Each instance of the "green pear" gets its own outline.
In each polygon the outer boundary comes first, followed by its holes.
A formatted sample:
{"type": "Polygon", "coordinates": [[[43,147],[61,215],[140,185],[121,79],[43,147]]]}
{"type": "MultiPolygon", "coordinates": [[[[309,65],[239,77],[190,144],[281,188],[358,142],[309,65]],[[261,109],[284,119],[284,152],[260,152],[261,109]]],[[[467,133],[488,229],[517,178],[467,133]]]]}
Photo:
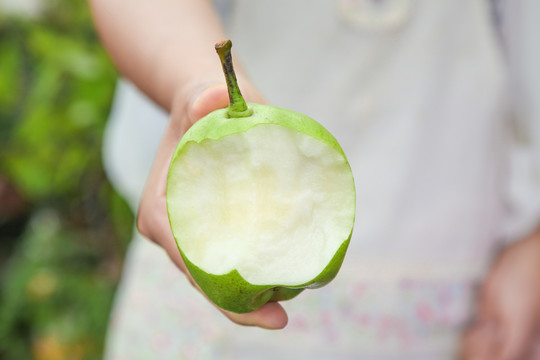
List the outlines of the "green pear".
{"type": "Polygon", "coordinates": [[[271,106],[245,102],[239,89],[232,65],[230,40],[216,44],[216,50],[221,60],[228,88],[230,103],[228,108],[214,111],[196,122],[181,139],[172,157],[167,182],[167,207],[171,228],[184,261],[194,280],[211,301],[223,309],[238,313],[250,312],[270,301],[290,300],[306,288],[318,288],[330,282],[339,271],[349,244],[355,217],[355,192],[353,175],[345,155],[337,140],[320,124],[308,116],[293,111],[271,106]]]}

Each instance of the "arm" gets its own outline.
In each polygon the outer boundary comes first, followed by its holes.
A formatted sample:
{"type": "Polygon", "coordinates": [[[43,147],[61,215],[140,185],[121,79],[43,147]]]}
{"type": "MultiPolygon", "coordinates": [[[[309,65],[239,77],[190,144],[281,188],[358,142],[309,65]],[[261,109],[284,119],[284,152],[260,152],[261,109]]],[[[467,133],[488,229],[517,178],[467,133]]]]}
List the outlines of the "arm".
{"type": "MultiPolygon", "coordinates": [[[[137,226],[140,232],[163,248],[174,262],[186,275],[189,281],[197,288],[185,267],[170,229],[166,207],[166,180],[170,159],[180,138],[194,122],[215,109],[226,107],[228,103],[228,95],[219,61],[213,45],[225,37],[218,18],[209,2],[205,0],[156,0],[152,1],[100,0],[89,0],[98,32],[102,41],[120,72],[134,83],[152,99],[170,113],[170,120],[157,154],[143,193],[137,217],[137,226]]],[[[279,303],[270,303],[249,314],[235,314],[222,311],[231,321],[244,325],[251,325],[272,329],[285,327],[288,317],[279,303]]],[[[246,79],[240,67],[236,73],[242,85],[245,98],[255,102],[262,102],[262,98],[246,79]]]]}
{"type": "MultiPolygon", "coordinates": [[[[540,359],[540,275],[540,227],[539,198],[526,191],[526,196],[520,199],[512,208],[523,209],[528,214],[519,226],[524,229],[531,228],[530,235],[504,248],[486,277],[479,295],[475,322],[467,331],[464,338],[464,359],[518,360],[540,359]]],[[[510,77],[517,128],[522,138],[527,140],[527,151],[533,154],[535,171],[540,170],[540,103],[537,99],[540,95],[540,72],[537,65],[540,60],[540,48],[537,36],[540,26],[540,2],[533,0],[499,2],[499,19],[510,77]]],[[[540,185],[536,177],[535,184],[537,192],[540,185]]]]}
{"type": "Polygon", "coordinates": [[[220,65],[214,52],[212,45],[226,36],[211,5],[205,0],[193,1],[189,0],[127,1],[89,0],[97,29],[102,41],[120,72],[133,82],[155,101],[167,110],[171,111],[174,100],[185,87],[197,82],[221,83],[223,76],[220,71],[220,65]]]}

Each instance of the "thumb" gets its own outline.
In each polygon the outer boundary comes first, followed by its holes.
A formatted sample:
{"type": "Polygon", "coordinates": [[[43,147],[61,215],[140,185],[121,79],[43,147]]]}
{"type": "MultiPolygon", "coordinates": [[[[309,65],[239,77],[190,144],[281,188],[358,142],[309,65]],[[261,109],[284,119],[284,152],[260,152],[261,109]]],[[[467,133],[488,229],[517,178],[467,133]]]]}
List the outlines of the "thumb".
{"type": "MultiPolygon", "coordinates": [[[[183,123],[182,134],[186,132],[195,122],[211,112],[218,109],[225,108],[229,105],[229,95],[226,83],[204,82],[193,87],[189,93],[195,95],[190,97],[192,100],[188,102],[187,112],[188,116],[187,121],[183,123]]],[[[246,102],[266,103],[265,99],[249,81],[244,81],[242,88],[242,93],[246,102]]]]}
{"type": "Polygon", "coordinates": [[[190,119],[193,123],[216,109],[224,108],[228,106],[229,101],[227,88],[225,84],[215,84],[217,85],[210,86],[203,90],[193,101],[189,113],[190,119]]]}
{"type": "Polygon", "coordinates": [[[288,317],[286,312],[280,304],[276,302],[270,302],[263,305],[263,306],[252,312],[243,314],[239,314],[223,311],[230,320],[240,325],[253,326],[257,326],[266,329],[275,330],[284,328],[288,322],[288,317]]]}
{"type": "MultiPolygon", "coordinates": [[[[183,134],[197,121],[214,110],[227,107],[229,101],[227,87],[223,84],[200,84],[192,90],[186,105],[185,112],[180,111],[180,117],[182,120],[180,123],[180,133],[183,134]]],[[[173,119],[179,115],[173,111],[173,119]]]]}

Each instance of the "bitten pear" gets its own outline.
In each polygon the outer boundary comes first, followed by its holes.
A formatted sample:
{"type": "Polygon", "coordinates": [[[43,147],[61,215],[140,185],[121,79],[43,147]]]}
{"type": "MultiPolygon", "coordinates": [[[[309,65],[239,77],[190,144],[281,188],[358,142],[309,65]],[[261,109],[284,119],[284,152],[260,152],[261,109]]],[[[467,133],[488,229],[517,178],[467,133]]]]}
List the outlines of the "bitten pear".
{"type": "Polygon", "coordinates": [[[211,301],[223,309],[238,313],[250,312],[270,301],[290,300],[306,288],[319,288],[331,281],[339,271],[348,247],[355,219],[355,192],[353,175],[345,154],[335,138],[320,124],[306,115],[273,106],[245,102],[239,89],[231,60],[231,41],[224,41],[215,46],[222,63],[228,88],[230,103],[227,108],[214,111],[196,122],[181,139],[172,157],[167,182],[167,206],[171,228],[184,262],[194,280],[211,301]]]}

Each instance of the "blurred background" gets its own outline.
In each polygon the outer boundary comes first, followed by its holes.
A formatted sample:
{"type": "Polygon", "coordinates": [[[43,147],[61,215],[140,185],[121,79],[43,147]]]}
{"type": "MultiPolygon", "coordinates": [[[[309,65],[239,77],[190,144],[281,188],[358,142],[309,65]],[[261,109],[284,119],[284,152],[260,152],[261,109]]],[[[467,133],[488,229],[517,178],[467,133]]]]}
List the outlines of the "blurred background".
{"type": "Polygon", "coordinates": [[[104,174],[101,162],[101,137],[110,107],[117,74],[97,39],[85,1],[66,0],[0,0],[0,359],[71,359],[100,359],[109,314],[115,290],[121,271],[123,255],[133,227],[133,217],[124,201],[113,191],[104,174]]]}

